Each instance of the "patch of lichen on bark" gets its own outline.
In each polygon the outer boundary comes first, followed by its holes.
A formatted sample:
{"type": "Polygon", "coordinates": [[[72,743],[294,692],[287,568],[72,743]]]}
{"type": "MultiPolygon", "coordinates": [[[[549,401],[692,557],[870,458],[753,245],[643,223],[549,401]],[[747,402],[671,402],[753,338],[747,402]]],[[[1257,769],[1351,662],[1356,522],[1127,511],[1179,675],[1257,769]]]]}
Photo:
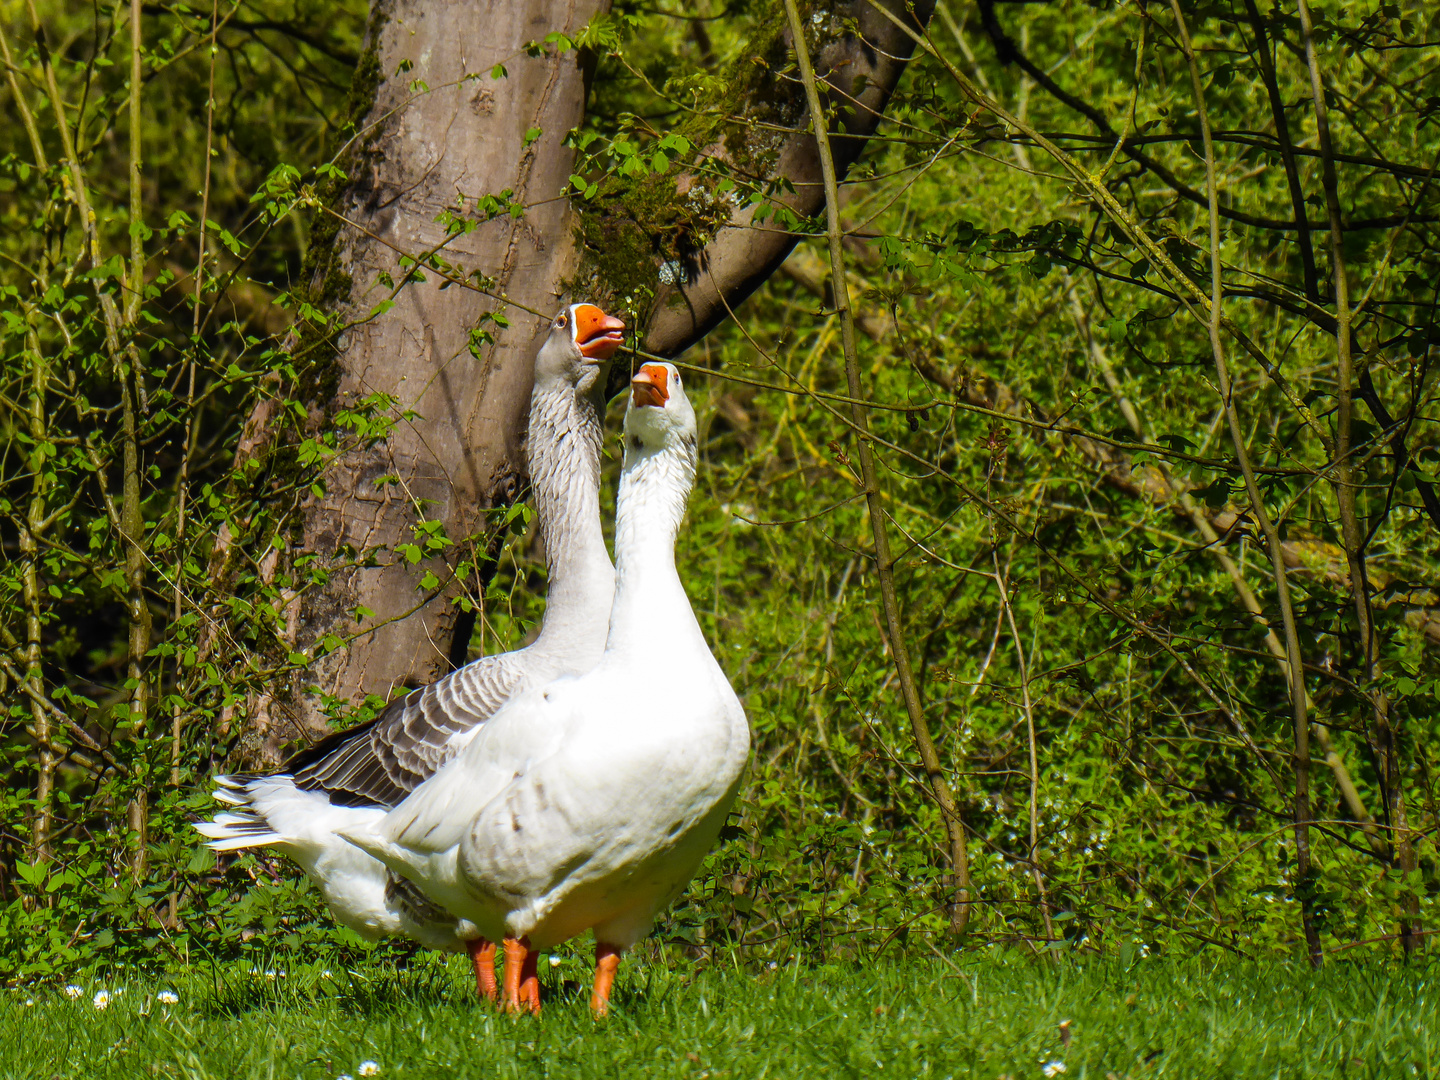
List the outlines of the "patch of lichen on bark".
{"type": "Polygon", "coordinates": [[[781,79],[778,73],[791,63],[783,4],[775,0],[759,8],[748,45],[722,76],[696,74],[672,79],[663,90],[693,109],[674,130],[693,146],[691,162],[638,179],[617,175],[606,176],[593,200],[576,200],[582,263],[571,285],[601,300],[627,296],[639,301],[656,293],[663,269],[691,280],[699,273],[700,254],[735,211],[734,198],[716,192],[723,179],[720,169],[691,170],[704,159],[723,163],[741,184],[764,185],[772,176],[786,134],[745,122],[784,127],[794,125],[804,112],[803,90],[796,81],[781,79]]]}

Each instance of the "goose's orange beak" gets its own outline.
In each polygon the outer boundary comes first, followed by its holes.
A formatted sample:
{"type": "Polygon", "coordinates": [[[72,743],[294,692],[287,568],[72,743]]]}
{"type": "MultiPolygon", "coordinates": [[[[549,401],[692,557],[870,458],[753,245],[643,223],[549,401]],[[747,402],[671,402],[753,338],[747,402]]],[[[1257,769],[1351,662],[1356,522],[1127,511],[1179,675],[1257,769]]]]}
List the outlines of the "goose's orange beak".
{"type": "Polygon", "coordinates": [[[595,305],[581,304],[574,308],[574,339],[583,356],[596,362],[609,360],[623,343],[623,332],[625,328],[623,321],[608,315],[595,305]]]}
{"type": "Polygon", "coordinates": [[[633,405],[637,407],[664,407],[668,400],[668,371],[663,367],[653,364],[646,364],[631,379],[633,405]]]}

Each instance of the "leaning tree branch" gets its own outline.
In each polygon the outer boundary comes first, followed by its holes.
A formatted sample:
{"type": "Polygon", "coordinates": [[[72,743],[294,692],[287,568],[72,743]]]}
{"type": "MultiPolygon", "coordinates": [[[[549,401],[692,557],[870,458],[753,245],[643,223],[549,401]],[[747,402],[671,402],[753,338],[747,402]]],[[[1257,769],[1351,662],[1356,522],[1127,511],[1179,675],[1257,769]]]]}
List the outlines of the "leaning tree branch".
{"type": "MultiPolygon", "coordinates": [[[[898,27],[899,18],[922,32],[933,13],[933,0],[882,0],[889,17],[864,0],[854,0],[833,13],[825,26],[840,29],[815,57],[827,97],[837,104],[834,127],[843,133],[829,138],[837,183],[858,159],[883,118],[885,109],[907,65],[914,47],[912,36],[898,27]]],[[[702,272],[660,288],[640,341],[645,351],[672,358],[706,335],[780,266],[800,237],[786,230],[753,227],[757,204],[738,207],[696,257],[702,272]]],[[[807,92],[798,80],[777,78],[765,81],[767,111],[791,118],[791,132],[765,155],[772,163],[760,180],[771,191],[770,205],[783,207],[802,219],[815,217],[826,203],[819,148],[804,122],[807,92]]],[[[795,43],[781,41],[777,56],[784,65],[795,43]]],[[[725,162],[732,154],[722,143],[710,155],[725,162]]],[[[746,49],[739,64],[753,65],[753,50],[746,49]]]]}

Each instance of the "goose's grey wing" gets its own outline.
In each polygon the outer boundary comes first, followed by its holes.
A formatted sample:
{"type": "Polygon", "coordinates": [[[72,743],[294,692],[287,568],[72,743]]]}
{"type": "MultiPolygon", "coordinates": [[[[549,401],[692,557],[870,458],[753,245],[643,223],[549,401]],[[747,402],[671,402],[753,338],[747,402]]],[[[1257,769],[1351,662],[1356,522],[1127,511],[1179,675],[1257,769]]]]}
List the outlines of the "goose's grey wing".
{"type": "Polygon", "coordinates": [[[466,741],[460,738],[488,719],[517,691],[523,681],[524,664],[514,653],[479,659],[443,678],[391,702],[376,719],[328,737],[291,758],[282,769],[301,790],[324,790],[337,805],[394,807],[451,758],[466,741]]]}

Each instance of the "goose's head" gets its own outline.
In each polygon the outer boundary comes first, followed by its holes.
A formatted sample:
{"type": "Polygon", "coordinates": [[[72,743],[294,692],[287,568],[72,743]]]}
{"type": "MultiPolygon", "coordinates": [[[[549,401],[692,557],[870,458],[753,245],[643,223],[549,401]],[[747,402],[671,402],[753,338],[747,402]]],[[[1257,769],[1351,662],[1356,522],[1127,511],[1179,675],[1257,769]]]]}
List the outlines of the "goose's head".
{"type": "Polygon", "coordinates": [[[611,316],[593,304],[577,303],[562,309],[552,321],[549,334],[536,359],[535,377],[538,385],[557,380],[586,394],[600,380],[601,370],[623,343],[624,322],[611,316]]]}
{"type": "Polygon", "coordinates": [[[662,362],[648,362],[640,367],[631,380],[631,392],[624,420],[624,434],[627,451],[659,450],[687,441],[693,446],[697,431],[695,413],[685,394],[680,373],[673,364],[662,362]]]}

